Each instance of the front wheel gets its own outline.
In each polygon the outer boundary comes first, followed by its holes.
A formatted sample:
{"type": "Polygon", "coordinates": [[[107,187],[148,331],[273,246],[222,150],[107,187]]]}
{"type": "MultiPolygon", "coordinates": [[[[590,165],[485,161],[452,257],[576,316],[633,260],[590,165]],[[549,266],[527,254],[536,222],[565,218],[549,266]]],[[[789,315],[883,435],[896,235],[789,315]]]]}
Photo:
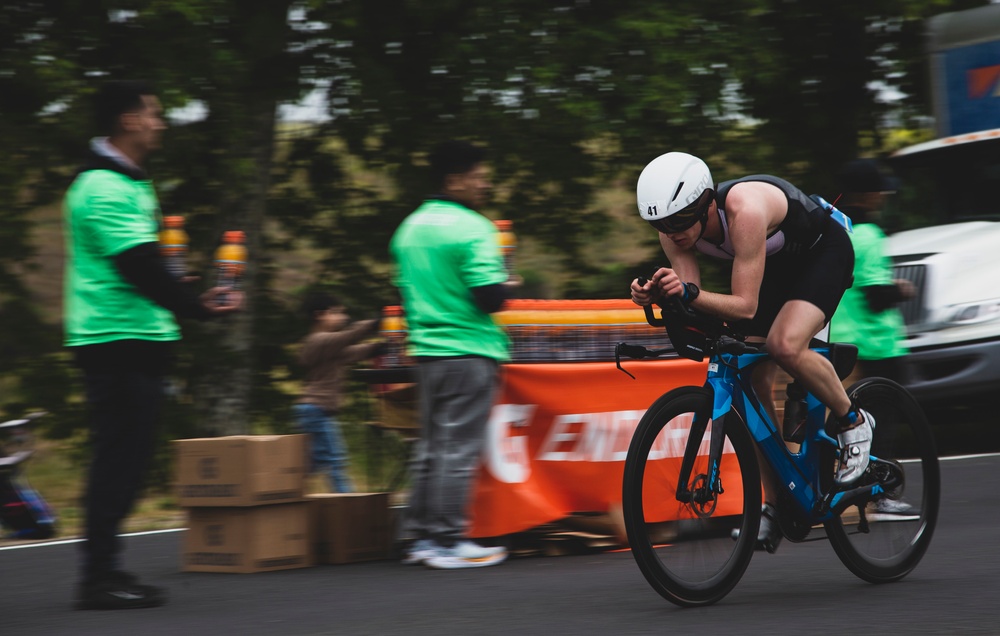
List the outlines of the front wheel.
{"type": "Polygon", "coordinates": [[[632,554],[647,581],[665,599],[682,606],[709,605],[724,597],[739,581],[751,560],[760,519],[761,485],[757,461],[751,438],[743,423],[727,416],[728,424],[720,427],[712,420],[712,392],[702,387],[683,387],[670,392],[655,401],[638,424],[626,458],[623,485],[623,514],[632,554]],[[723,452],[718,472],[723,493],[712,487],[714,471],[709,465],[708,453],[713,435],[718,433],[718,428],[724,428],[723,452]],[[693,496],[678,496],[678,492],[691,492],[693,496]]]}
{"type": "Polygon", "coordinates": [[[839,517],[825,523],[832,548],[848,569],[862,579],[874,583],[891,582],[902,578],[915,568],[928,548],[936,523],[940,502],[940,478],[938,458],[933,437],[922,408],[902,386],[883,378],[873,378],[859,381],[847,391],[859,407],[871,413],[876,423],[871,452],[873,460],[862,479],[875,484],[880,482],[880,475],[891,476],[895,482],[901,474],[903,483],[868,503],[864,510],[867,527],[861,521],[861,511],[850,507],[839,517]]]}

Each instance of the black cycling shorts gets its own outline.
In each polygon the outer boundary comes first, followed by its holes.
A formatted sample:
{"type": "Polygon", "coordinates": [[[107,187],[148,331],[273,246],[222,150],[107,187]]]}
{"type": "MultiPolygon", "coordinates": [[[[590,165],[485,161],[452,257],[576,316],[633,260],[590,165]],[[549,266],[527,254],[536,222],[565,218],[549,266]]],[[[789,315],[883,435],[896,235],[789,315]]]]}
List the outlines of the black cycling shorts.
{"type": "Polygon", "coordinates": [[[746,336],[757,336],[766,337],[781,308],[790,300],[804,300],[818,307],[829,322],[845,291],[853,283],[854,250],[848,234],[838,223],[830,221],[815,245],[807,251],[799,254],[787,254],[783,252],[767,257],[758,300],[758,309],[754,318],[737,323],[736,330],[746,336]]]}

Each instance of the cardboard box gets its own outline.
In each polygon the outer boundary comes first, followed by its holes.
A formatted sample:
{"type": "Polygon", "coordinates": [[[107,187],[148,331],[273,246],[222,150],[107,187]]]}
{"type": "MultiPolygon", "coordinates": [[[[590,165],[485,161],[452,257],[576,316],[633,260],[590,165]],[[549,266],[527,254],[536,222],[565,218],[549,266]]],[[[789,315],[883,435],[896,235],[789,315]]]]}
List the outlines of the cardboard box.
{"type": "Polygon", "coordinates": [[[420,429],[417,392],[415,383],[405,385],[390,385],[392,388],[381,393],[378,400],[379,410],[379,423],[382,428],[400,431],[404,436],[419,437],[420,429]]]}
{"type": "Polygon", "coordinates": [[[314,510],[317,561],[321,563],[334,564],[386,559],[390,557],[393,535],[389,503],[389,493],[334,493],[308,495],[314,510]]]}
{"type": "Polygon", "coordinates": [[[309,567],[315,564],[314,542],[309,502],[303,502],[253,507],[188,508],[188,528],[184,535],[182,551],[182,572],[201,572],[248,573],[309,567]]]}
{"type": "Polygon", "coordinates": [[[307,461],[307,435],[261,435],[175,440],[177,462],[175,487],[179,505],[186,507],[252,506],[266,504],[299,501],[303,499],[307,461]]]}

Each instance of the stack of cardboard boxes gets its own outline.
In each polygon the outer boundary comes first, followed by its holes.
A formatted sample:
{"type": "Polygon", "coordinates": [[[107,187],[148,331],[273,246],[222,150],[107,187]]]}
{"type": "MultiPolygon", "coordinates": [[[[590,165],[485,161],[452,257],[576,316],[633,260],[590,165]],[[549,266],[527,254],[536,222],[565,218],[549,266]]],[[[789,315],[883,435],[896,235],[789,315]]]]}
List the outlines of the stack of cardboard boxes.
{"type": "Polygon", "coordinates": [[[304,435],[259,435],[179,440],[175,442],[177,463],[176,491],[179,505],[187,509],[189,525],[182,546],[182,570],[192,572],[232,572],[245,573],[308,567],[318,563],[335,563],[388,558],[391,545],[388,493],[326,494],[305,496],[308,438],[304,435]]]}

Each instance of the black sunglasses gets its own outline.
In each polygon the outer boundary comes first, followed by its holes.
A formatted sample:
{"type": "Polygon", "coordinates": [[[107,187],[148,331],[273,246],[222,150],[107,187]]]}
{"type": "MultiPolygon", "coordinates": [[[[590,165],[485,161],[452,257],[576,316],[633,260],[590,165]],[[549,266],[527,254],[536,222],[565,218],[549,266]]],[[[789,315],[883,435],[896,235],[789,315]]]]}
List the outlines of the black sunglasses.
{"type": "Polygon", "coordinates": [[[679,233],[687,230],[705,217],[714,193],[713,189],[706,189],[696,201],[676,213],[662,219],[648,220],[648,223],[660,232],[666,234],[679,233]]]}

